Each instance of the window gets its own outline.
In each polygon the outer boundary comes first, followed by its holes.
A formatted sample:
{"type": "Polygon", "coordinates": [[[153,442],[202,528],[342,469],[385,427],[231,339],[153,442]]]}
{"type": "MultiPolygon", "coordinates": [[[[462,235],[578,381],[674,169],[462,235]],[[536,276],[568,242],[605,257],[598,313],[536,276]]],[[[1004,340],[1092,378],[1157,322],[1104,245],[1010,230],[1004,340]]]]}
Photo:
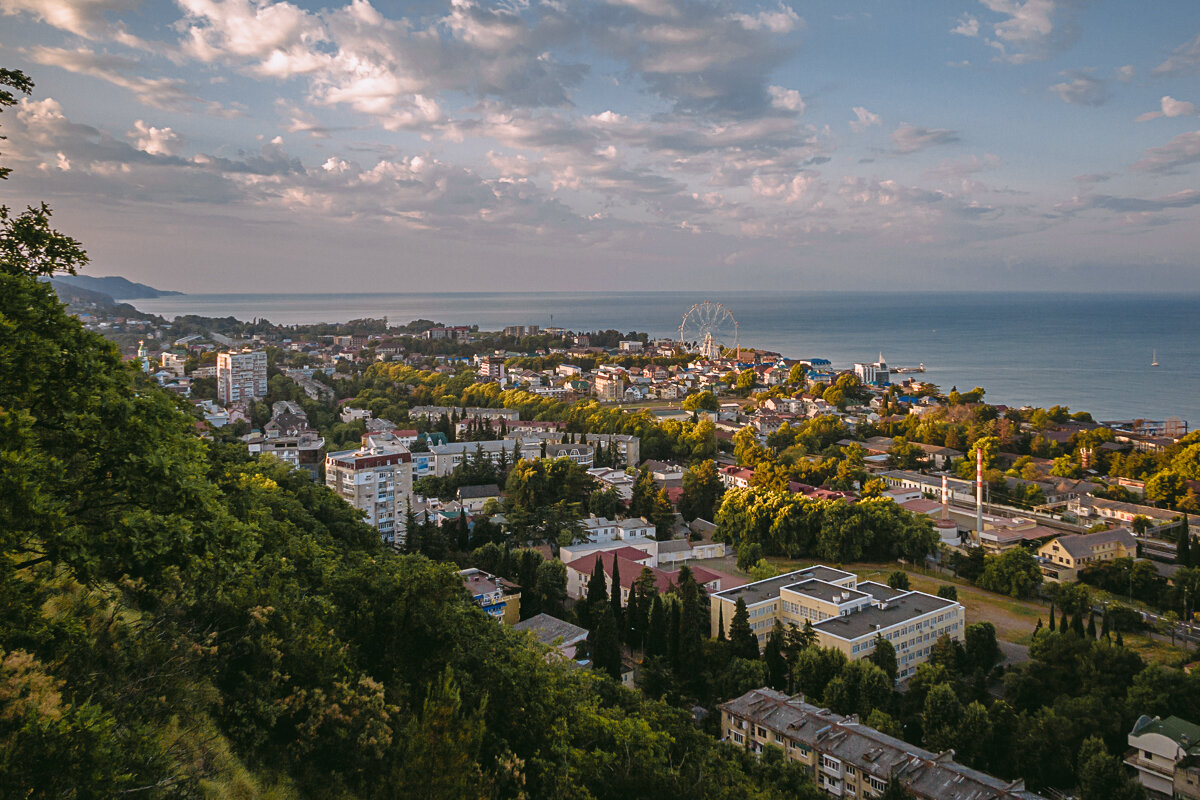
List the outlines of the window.
{"type": "Polygon", "coordinates": [[[856,770],[854,766],[847,764],[845,767],[845,771],[848,776],[853,776],[856,774],[856,770]]]}
{"type": "Polygon", "coordinates": [[[739,732],[734,731],[732,737],[734,742],[740,744],[744,743],[744,736],[739,732]]]}

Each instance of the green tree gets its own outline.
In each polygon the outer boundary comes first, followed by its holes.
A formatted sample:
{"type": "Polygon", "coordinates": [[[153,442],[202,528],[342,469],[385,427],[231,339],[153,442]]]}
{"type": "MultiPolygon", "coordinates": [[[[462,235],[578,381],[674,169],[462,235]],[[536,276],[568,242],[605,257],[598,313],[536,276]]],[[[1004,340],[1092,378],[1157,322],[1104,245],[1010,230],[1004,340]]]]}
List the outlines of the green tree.
{"type": "Polygon", "coordinates": [[[1014,597],[1025,597],[1031,595],[1042,582],[1042,575],[1036,559],[1030,552],[1021,548],[1014,548],[995,556],[987,556],[985,569],[976,581],[977,585],[985,589],[1014,597]]]}
{"type": "Polygon", "coordinates": [[[709,458],[688,468],[682,479],[682,495],[679,502],[679,510],[684,519],[689,521],[699,518],[711,521],[715,518],[715,513],[724,489],[714,461],[709,458]]]}
{"type": "Polygon", "coordinates": [[[877,666],[887,675],[888,679],[894,683],[898,675],[898,667],[895,649],[890,641],[877,634],[874,641],[874,648],[868,657],[869,661],[877,666]]]}
{"type": "Polygon", "coordinates": [[[908,574],[900,569],[890,572],[887,578],[887,585],[894,589],[906,591],[909,589],[910,583],[908,574]]]}
{"type": "Polygon", "coordinates": [[[734,613],[729,626],[729,639],[731,646],[731,652],[737,657],[752,659],[759,659],[759,653],[758,640],[750,625],[748,610],[742,597],[738,597],[734,613]]]}
{"type": "Polygon", "coordinates": [[[948,684],[939,684],[930,690],[925,699],[922,715],[922,722],[926,746],[935,752],[939,752],[952,748],[957,740],[959,727],[963,718],[964,710],[952,686],[948,684]]]}
{"type": "Polygon", "coordinates": [[[954,601],[958,601],[958,594],[956,586],[949,584],[945,584],[938,587],[937,594],[938,597],[954,601]]]}
{"type": "Polygon", "coordinates": [[[682,403],[682,408],[691,411],[701,411],[716,412],[719,408],[719,403],[714,394],[710,391],[707,390],[692,394],[686,397],[682,403]]]}
{"type": "Polygon", "coordinates": [[[614,679],[620,679],[622,665],[617,625],[610,607],[606,604],[602,604],[592,611],[592,629],[588,637],[588,649],[594,668],[607,674],[614,679]]]}
{"type": "Polygon", "coordinates": [[[1098,737],[1093,736],[1086,739],[1080,748],[1078,757],[1079,793],[1080,800],[1144,800],[1146,793],[1140,783],[1126,773],[1119,758],[1109,754],[1102,740],[1098,737]]]}

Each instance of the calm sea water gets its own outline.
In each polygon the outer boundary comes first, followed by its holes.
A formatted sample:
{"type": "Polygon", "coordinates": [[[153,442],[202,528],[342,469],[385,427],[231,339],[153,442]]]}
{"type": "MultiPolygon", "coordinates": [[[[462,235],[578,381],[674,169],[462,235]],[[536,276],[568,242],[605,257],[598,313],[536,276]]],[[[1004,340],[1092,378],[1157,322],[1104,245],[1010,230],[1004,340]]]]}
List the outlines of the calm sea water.
{"type": "Polygon", "coordinates": [[[296,324],[384,317],[397,324],[424,317],[448,324],[475,324],[489,330],[520,324],[555,325],[577,331],[610,328],[672,337],[690,305],[707,300],[721,302],[736,316],[740,343],[780,351],[789,357],[825,357],[839,367],[884,356],[891,366],[926,365],[925,379],[946,389],[985,386],[988,401],[1013,405],[1067,405],[1102,419],[1179,417],[1200,426],[1200,296],[897,293],[621,292],[617,293],[516,293],[188,295],[129,301],[139,309],[169,317],[189,313],[296,324]],[[1155,351],[1160,367],[1150,367],[1155,351]]]}

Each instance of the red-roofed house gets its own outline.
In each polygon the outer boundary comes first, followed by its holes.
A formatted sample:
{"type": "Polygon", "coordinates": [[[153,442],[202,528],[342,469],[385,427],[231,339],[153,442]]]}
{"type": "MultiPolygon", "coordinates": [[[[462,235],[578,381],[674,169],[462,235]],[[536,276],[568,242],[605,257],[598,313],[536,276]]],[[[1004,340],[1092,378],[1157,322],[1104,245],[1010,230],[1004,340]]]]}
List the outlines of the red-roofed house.
{"type": "MultiPolygon", "coordinates": [[[[612,578],[615,564],[619,570],[622,603],[627,602],[629,589],[639,577],[644,569],[649,569],[654,578],[658,593],[666,593],[677,585],[680,571],[667,571],[648,566],[649,556],[632,548],[622,548],[618,550],[586,555],[566,564],[568,597],[579,600],[586,596],[588,583],[599,557],[606,577],[606,591],[611,595],[612,578]]],[[[708,594],[743,585],[744,581],[733,576],[700,566],[691,567],[692,576],[708,594]]]]}
{"type": "Polygon", "coordinates": [[[727,466],[719,470],[720,477],[725,488],[743,488],[748,487],[754,471],[745,467],[727,466]]]}

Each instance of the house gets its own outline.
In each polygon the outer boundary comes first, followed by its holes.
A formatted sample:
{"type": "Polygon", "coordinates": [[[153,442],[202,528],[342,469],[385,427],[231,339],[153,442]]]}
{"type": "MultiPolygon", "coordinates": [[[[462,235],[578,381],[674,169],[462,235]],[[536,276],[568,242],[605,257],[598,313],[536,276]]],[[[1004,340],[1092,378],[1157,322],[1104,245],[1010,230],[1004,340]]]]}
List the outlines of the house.
{"type": "Polygon", "coordinates": [[[586,471],[597,483],[601,484],[602,489],[615,489],[624,503],[628,504],[632,497],[632,492],[635,482],[634,478],[622,470],[606,468],[593,468],[586,471]]]}
{"type": "Polygon", "coordinates": [[[761,755],[767,745],[778,747],[787,759],[804,764],[818,787],[834,797],[860,798],[866,800],[882,795],[890,779],[895,777],[917,800],[1043,800],[1039,794],[1026,790],[1022,780],[1005,781],[954,762],[952,750],[937,754],[887,735],[860,722],[856,716],[842,716],[772,689],[765,688],[752,691],[720,705],[722,739],[761,755]]]}
{"type": "Polygon", "coordinates": [[[983,548],[988,554],[998,554],[1010,549],[1028,544],[1041,542],[1061,534],[1059,530],[1036,524],[1033,519],[997,517],[984,514],[983,519],[984,523],[982,531],[976,531],[974,535],[975,544],[983,548]]]}
{"type": "Polygon", "coordinates": [[[1122,558],[1135,558],[1137,554],[1137,541],[1131,530],[1120,528],[1093,533],[1059,536],[1043,544],[1037,552],[1043,575],[1053,581],[1075,580],[1080,570],[1096,563],[1122,558]]]}
{"type": "MultiPolygon", "coordinates": [[[[658,592],[664,594],[672,590],[678,583],[680,571],[667,571],[651,566],[647,555],[631,548],[632,552],[623,549],[584,556],[567,563],[567,592],[569,597],[579,599],[586,596],[588,583],[598,559],[606,579],[606,590],[611,597],[613,575],[615,570],[619,575],[621,588],[620,595],[622,606],[627,602],[630,589],[645,569],[649,571],[658,592]]],[[[705,592],[711,595],[725,588],[741,585],[740,579],[705,567],[696,566],[691,568],[693,578],[705,592]]]]}
{"type": "Polygon", "coordinates": [[[754,473],[752,469],[734,466],[727,466],[719,469],[718,472],[723,485],[726,489],[737,488],[745,488],[749,486],[754,473]]]}
{"type": "Polygon", "coordinates": [[[478,514],[489,500],[501,500],[502,494],[497,484],[485,484],[487,485],[460,486],[457,491],[457,499],[463,510],[470,514],[478,514]]]}
{"type": "Polygon", "coordinates": [[[1193,800],[1200,798],[1200,726],[1175,716],[1164,718],[1141,715],[1127,738],[1130,749],[1123,762],[1134,769],[1140,784],[1155,795],[1193,800]]]}
{"type": "Polygon", "coordinates": [[[580,644],[586,641],[589,632],[583,628],[544,613],[541,613],[529,619],[519,622],[512,626],[515,631],[529,632],[542,645],[551,649],[554,654],[565,660],[574,661],[576,657],[576,652],[580,644]]]}
{"type": "Polygon", "coordinates": [[[365,521],[379,530],[385,542],[397,548],[404,544],[406,535],[404,510],[412,495],[412,454],[402,447],[384,442],[370,442],[358,450],[348,450],[329,453],[325,460],[326,486],[355,507],[365,512],[365,521]]]}
{"type": "Polygon", "coordinates": [[[520,587],[505,579],[497,577],[476,568],[469,568],[458,572],[464,587],[471,596],[473,601],[489,615],[502,624],[514,625],[519,621],[521,592],[520,587]]]}
{"type": "Polygon", "coordinates": [[[899,680],[911,677],[918,665],[928,660],[934,643],[943,635],[962,641],[965,629],[965,609],[958,602],[915,591],[902,591],[874,582],[859,583],[855,574],[821,565],[811,567],[716,593],[710,599],[710,622],[713,637],[724,626],[727,635],[739,598],[743,601],[750,615],[750,625],[762,645],[777,621],[785,626],[812,624],[820,646],[841,650],[851,661],[864,658],[874,651],[876,637],[890,641],[896,652],[899,680]]]}

